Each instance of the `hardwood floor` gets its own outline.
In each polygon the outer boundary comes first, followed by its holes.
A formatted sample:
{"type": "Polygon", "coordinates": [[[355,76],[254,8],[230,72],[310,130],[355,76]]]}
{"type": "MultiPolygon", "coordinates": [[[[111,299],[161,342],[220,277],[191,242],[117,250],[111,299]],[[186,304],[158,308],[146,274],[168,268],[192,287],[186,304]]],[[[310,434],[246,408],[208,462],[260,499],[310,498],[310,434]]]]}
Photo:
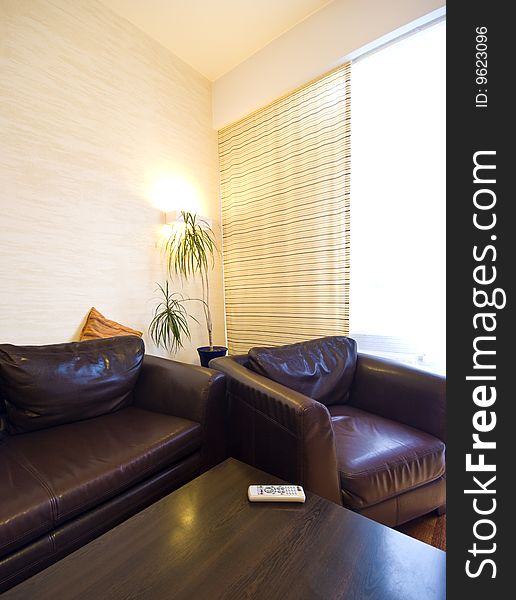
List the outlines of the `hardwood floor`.
{"type": "Polygon", "coordinates": [[[400,532],[431,545],[439,549],[446,551],[446,514],[438,516],[433,512],[432,514],[421,517],[396,528],[400,532]]]}

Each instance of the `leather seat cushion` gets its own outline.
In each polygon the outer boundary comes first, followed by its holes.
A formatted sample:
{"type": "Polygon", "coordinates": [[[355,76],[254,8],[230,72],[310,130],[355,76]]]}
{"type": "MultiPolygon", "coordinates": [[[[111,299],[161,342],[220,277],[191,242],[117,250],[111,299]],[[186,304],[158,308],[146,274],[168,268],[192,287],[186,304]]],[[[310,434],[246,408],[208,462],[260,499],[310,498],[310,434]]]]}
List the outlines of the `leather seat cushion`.
{"type": "Polygon", "coordinates": [[[338,466],[344,504],[352,509],[362,509],[435,480],[445,473],[445,444],[438,438],[410,427],[347,405],[327,407],[331,416],[334,432],[338,466]]]}
{"type": "Polygon", "coordinates": [[[52,526],[52,511],[50,499],[46,488],[30,472],[20,466],[13,458],[6,448],[4,443],[0,443],[0,557],[14,549],[38,537],[49,530],[52,526]]]}
{"type": "Polygon", "coordinates": [[[195,452],[201,446],[201,427],[199,423],[176,417],[132,407],[128,407],[116,413],[74,423],[5,438],[0,447],[2,458],[2,484],[0,488],[0,555],[24,544],[60,524],[117,495],[126,489],[195,452]]]}

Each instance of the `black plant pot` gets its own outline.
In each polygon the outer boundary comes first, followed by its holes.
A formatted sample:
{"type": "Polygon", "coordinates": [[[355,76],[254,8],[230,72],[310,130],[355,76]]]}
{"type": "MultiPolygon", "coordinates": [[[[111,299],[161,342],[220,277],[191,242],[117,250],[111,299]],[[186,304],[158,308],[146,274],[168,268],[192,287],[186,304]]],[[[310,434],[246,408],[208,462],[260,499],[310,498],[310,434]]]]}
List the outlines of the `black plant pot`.
{"type": "Polygon", "coordinates": [[[209,346],[206,346],[197,348],[198,354],[199,352],[201,366],[208,367],[210,360],[220,357],[225,356],[227,352],[227,348],[222,346],[214,346],[211,350],[209,346]]]}

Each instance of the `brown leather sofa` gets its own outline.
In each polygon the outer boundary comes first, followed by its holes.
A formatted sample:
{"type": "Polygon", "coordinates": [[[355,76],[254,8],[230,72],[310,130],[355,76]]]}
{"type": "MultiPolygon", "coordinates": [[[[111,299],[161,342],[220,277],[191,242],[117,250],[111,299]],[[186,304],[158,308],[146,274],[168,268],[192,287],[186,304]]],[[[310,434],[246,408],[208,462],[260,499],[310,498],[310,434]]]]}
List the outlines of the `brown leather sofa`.
{"type": "Polygon", "coordinates": [[[42,347],[0,346],[0,391],[3,395],[7,431],[0,432],[0,592],[27,578],[159,499],[225,458],[225,377],[219,372],[187,364],[145,355],[140,338],[120,338],[42,347]],[[32,365],[39,387],[33,384],[23,368],[26,363],[32,365]]]}
{"type": "Polygon", "coordinates": [[[225,373],[228,379],[230,453],[239,459],[293,483],[298,483],[319,495],[389,526],[396,526],[437,509],[441,514],[445,508],[445,378],[390,361],[357,353],[355,341],[342,336],[324,338],[277,348],[256,348],[245,355],[231,356],[212,360],[209,366],[225,373]]]}

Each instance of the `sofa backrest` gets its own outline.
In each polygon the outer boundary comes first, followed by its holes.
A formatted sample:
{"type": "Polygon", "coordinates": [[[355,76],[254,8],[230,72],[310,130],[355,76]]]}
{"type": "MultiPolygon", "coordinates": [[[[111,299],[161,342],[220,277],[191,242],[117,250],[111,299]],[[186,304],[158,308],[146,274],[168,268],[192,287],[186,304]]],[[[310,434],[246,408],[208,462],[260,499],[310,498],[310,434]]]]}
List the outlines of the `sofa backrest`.
{"type": "Polygon", "coordinates": [[[356,367],[357,348],[355,340],[344,336],[330,336],[299,343],[269,348],[252,348],[248,354],[248,362],[246,366],[257,373],[313,399],[327,406],[337,404],[343,404],[347,402],[356,367]]]}
{"type": "Polygon", "coordinates": [[[40,346],[16,346],[8,344],[0,345],[0,394],[5,402],[8,433],[21,433],[94,417],[121,409],[132,402],[132,394],[144,356],[144,343],[139,337],[125,336],[80,342],[40,346]]]}

